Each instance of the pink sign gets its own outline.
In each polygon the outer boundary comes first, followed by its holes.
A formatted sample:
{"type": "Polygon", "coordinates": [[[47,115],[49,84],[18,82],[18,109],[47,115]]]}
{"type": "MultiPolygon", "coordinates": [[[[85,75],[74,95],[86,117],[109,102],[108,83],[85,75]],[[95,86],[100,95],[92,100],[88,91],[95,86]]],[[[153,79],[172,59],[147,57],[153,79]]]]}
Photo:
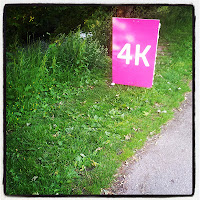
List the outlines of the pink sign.
{"type": "Polygon", "coordinates": [[[130,85],[139,87],[143,87],[152,88],[153,80],[155,64],[157,46],[159,29],[159,20],[142,19],[126,18],[113,18],[112,21],[113,25],[112,54],[112,77],[113,83],[117,84],[130,85]]]}

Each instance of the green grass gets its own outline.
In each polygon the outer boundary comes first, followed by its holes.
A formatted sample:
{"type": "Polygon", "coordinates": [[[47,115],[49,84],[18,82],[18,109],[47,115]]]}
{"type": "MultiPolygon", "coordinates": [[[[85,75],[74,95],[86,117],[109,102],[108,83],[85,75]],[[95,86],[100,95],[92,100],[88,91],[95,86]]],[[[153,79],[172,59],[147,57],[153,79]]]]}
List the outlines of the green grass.
{"type": "Polygon", "coordinates": [[[173,118],[174,108],[178,108],[184,99],[184,93],[190,91],[188,84],[192,78],[192,37],[188,36],[186,28],[179,38],[162,36],[159,41],[159,45],[167,47],[163,50],[164,54],[158,53],[153,87],[150,89],[119,85],[111,86],[111,65],[102,48],[91,41],[82,41],[73,35],[67,37],[70,42],[71,46],[67,47],[64,37],[55,43],[50,45],[48,49],[43,48],[40,43],[26,49],[20,50],[15,54],[8,54],[6,86],[6,120],[7,124],[6,131],[6,195],[77,195],[100,194],[101,188],[107,188],[114,178],[113,176],[121,163],[134,154],[136,150],[143,146],[148,136],[159,133],[162,125],[173,118]],[[75,57],[66,55],[70,48],[77,52],[75,57]],[[89,59],[87,55],[88,51],[92,55],[89,59]],[[97,55],[99,55],[97,63],[97,55]]]}

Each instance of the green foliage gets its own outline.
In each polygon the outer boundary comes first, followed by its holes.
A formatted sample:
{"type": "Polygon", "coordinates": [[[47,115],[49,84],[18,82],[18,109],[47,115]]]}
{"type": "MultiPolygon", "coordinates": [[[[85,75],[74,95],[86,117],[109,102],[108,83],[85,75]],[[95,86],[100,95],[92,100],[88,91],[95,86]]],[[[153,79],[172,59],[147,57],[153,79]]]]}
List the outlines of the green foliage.
{"type": "Polygon", "coordinates": [[[72,30],[76,29],[77,26],[83,24],[85,19],[91,15],[95,11],[97,7],[93,6],[54,6],[45,6],[25,5],[6,5],[4,8],[4,14],[6,25],[6,40],[7,48],[11,49],[16,48],[17,45],[21,45],[29,43],[39,39],[44,40],[49,40],[49,39],[53,40],[58,34],[63,33],[68,34],[72,30]]]}
{"type": "Polygon", "coordinates": [[[142,18],[147,19],[156,18],[159,12],[165,13],[167,11],[164,8],[164,6],[155,6],[147,5],[149,6],[145,5],[147,6],[132,6],[132,8],[131,17],[136,18],[142,18]]]}
{"type": "Polygon", "coordinates": [[[91,16],[98,8],[98,6],[93,6],[83,5],[81,6],[75,5],[73,6],[69,6],[57,7],[58,11],[57,16],[55,16],[59,19],[59,23],[55,26],[55,29],[52,34],[51,37],[52,38],[56,37],[58,34],[63,33],[67,34],[71,31],[75,30],[77,26],[79,26],[80,24],[81,28],[84,24],[84,20],[91,16]],[[59,13],[59,9],[62,9],[62,12],[59,13]]]}
{"type": "MultiPolygon", "coordinates": [[[[177,26],[181,26],[181,30],[182,29],[184,28],[184,25],[189,26],[191,25],[192,21],[192,16],[193,6],[189,5],[187,6],[168,6],[164,7],[167,12],[163,13],[162,11],[162,15],[161,18],[163,16],[165,23],[170,25],[170,27],[174,27],[175,28],[177,26]],[[166,15],[167,13],[168,17],[166,18],[164,18],[166,15]],[[165,15],[165,16],[163,15],[164,13],[165,15]]],[[[180,28],[175,29],[178,30],[180,30],[180,28]]]]}
{"type": "MultiPolygon", "coordinates": [[[[105,66],[107,61],[106,57],[107,51],[106,49],[101,46],[97,40],[93,40],[92,38],[88,37],[84,39],[80,37],[80,30],[75,33],[70,33],[67,38],[63,35],[62,35],[56,40],[54,44],[50,45],[51,47],[48,52],[48,54],[49,58],[53,58],[55,56],[57,57],[57,61],[60,65],[62,69],[67,67],[65,66],[72,66],[69,68],[74,69],[83,68],[85,67],[90,69],[95,68],[101,68],[105,66]]],[[[82,73],[81,70],[80,73],[82,73]]]]}
{"type": "Polygon", "coordinates": [[[97,68],[105,68],[108,64],[109,60],[106,56],[106,50],[96,41],[94,41],[89,38],[84,39],[80,38],[80,31],[77,32],[68,34],[68,36],[62,35],[57,39],[55,43],[51,44],[47,47],[42,42],[38,42],[31,45],[26,49],[25,48],[21,48],[14,53],[7,52],[7,65],[6,69],[7,77],[6,81],[7,83],[7,103],[8,109],[7,124],[15,124],[18,118],[14,117],[13,113],[21,113],[21,115],[28,110],[34,110],[29,101],[33,94],[40,94],[36,97],[41,100],[41,99],[45,97],[40,95],[54,95],[52,89],[56,84],[66,83],[70,86],[82,86],[86,84],[90,84],[93,74],[97,68]]]}
{"type": "Polygon", "coordinates": [[[160,16],[161,22],[161,27],[160,36],[164,38],[172,44],[170,45],[169,46],[169,50],[173,52],[172,55],[174,59],[178,62],[182,63],[183,58],[186,65],[187,65],[187,63],[191,64],[192,56],[192,52],[193,22],[192,14],[193,12],[193,6],[170,6],[172,7],[168,7],[168,14],[167,14],[160,16]]]}
{"type": "Polygon", "coordinates": [[[92,16],[85,20],[83,30],[87,31],[85,32],[90,32],[94,35],[93,36],[92,38],[99,41],[101,45],[108,48],[109,45],[111,41],[112,27],[112,18],[113,12],[111,9],[111,7],[98,7],[98,8],[92,15],[92,16]]]}

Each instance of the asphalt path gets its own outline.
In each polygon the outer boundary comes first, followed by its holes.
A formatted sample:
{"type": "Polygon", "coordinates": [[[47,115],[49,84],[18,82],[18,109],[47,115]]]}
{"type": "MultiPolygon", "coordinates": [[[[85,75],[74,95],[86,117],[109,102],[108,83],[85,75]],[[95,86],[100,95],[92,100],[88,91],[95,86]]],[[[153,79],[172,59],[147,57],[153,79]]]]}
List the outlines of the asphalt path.
{"type": "Polygon", "coordinates": [[[110,190],[107,191],[108,194],[121,195],[191,195],[193,191],[193,167],[192,163],[193,155],[193,137],[192,133],[193,129],[192,124],[192,92],[185,94],[185,101],[182,103],[180,108],[175,111],[174,118],[165,125],[163,126],[160,134],[150,139],[144,147],[133,157],[123,164],[123,165],[119,170],[116,181],[110,190]]]}

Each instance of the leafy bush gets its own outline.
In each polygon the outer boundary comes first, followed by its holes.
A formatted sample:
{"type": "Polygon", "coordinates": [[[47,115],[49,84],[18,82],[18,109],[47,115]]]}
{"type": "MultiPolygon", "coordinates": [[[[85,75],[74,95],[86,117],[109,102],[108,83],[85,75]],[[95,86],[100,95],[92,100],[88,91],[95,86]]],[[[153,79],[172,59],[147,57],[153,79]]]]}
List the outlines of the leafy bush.
{"type": "Polygon", "coordinates": [[[7,124],[13,124],[16,119],[14,121],[13,113],[21,115],[26,111],[34,109],[31,105],[30,100],[35,94],[49,94],[51,89],[52,85],[57,85],[63,83],[67,83],[68,86],[72,86],[79,87],[91,83],[95,73],[98,73],[98,70],[107,66],[109,61],[106,55],[106,50],[100,45],[98,41],[94,41],[90,38],[80,38],[80,31],[75,33],[71,32],[68,36],[60,35],[55,42],[56,43],[50,44],[47,49],[45,44],[41,42],[37,42],[27,48],[21,48],[14,53],[7,52],[7,65],[6,70],[7,78],[6,80],[7,86],[6,90],[7,94],[7,124]]]}
{"type": "Polygon", "coordinates": [[[112,32],[112,18],[114,10],[114,8],[112,11],[112,7],[98,7],[98,8],[92,15],[92,16],[85,20],[83,30],[85,30],[87,32],[91,31],[93,35],[93,39],[98,40],[102,46],[108,47],[111,40],[112,32]]]}
{"type": "Polygon", "coordinates": [[[60,35],[54,43],[50,45],[47,51],[47,69],[53,73],[53,69],[56,70],[57,76],[61,79],[66,80],[66,77],[63,77],[63,72],[65,71],[67,75],[67,81],[79,81],[83,77],[83,73],[87,71],[87,75],[91,70],[107,67],[108,60],[107,56],[107,50],[100,45],[98,41],[93,39],[89,37],[84,38],[84,39],[80,37],[80,30],[75,33],[71,32],[66,38],[65,35],[60,35]],[[73,74],[75,76],[70,76],[73,74]]]}

